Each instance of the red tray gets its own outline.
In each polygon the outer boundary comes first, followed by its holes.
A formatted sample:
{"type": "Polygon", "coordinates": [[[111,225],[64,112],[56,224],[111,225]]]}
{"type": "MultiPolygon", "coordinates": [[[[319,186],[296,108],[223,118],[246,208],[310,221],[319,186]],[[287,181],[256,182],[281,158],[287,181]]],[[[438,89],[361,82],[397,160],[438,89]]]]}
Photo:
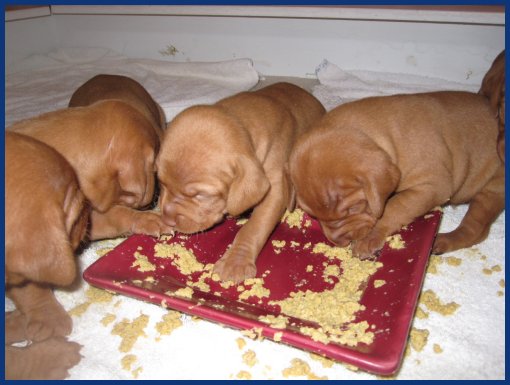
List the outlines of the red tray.
{"type": "MultiPolygon", "coordinates": [[[[356,314],[356,321],[366,321],[377,326],[373,342],[368,345],[359,343],[355,348],[334,343],[324,344],[300,333],[297,326],[310,325],[307,321],[293,318],[286,329],[277,329],[258,320],[261,315],[279,315],[279,307],[267,304],[272,300],[280,300],[288,297],[290,292],[309,289],[318,292],[329,289],[334,286],[323,281],[322,276],[314,280],[305,272],[308,265],[323,270],[322,264],[327,258],[321,254],[312,254],[312,248],[304,249],[303,244],[323,242],[331,245],[323,235],[318,223],[305,215],[302,222],[311,220],[311,226],[304,228],[290,227],[284,222],[278,225],[256,261],[258,277],[267,271],[271,271],[264,278],[264,286],[270,290],[270,296],[262,301],[258,298],[252,297],[244,302],[239,301],[236,286],[224,289],[217,282],[209,281],[211,292],[203,292],[194,287],[191,299],[164,294],[187,286],[185,282],[191,278],[184,275],[167,259],[153,257],[155,243],[180,243],[193,252],[202,264],[213,263],[223,254],[234,238],[240,227],[234,219],[230,219],[206,232],[189,236],[177,235],[171,239],[163,241],[145,235],[133,235],[86,269],[83,275],[85,280],[95,286],[174,309],[238,329],[258,329],[264,337],[274,338],[275,333],[282,332],[281,342],[350,364],[367,371],[383,375],[393,374],[400,366],[416,304],[421,288],[428,259],[441,217],[441,211],[434,211],[429,214],[419,218],[399,232],[407,246],[402,250],[391,249],[386,243],[377,259],[384,265],[370,277],[360,302],[366,308],[356,314]],[[148,257],[149,261],[157,266],[156,271],[142,272],[132,266],[136,251],[148,257]],[[286,240],[286,246],[276,255],[271,240],[286,240]],[[387,283],[382,287],[374,288],[373,280],[383,280],[387,283]],[[297,241],[302,246],[290,248],[290,241],[297,241]],[[154,280],[143,280],[152,276],[154,280]],[[213,295],[218,291],[222,296],[213,295]]],[[[197,278],[196,272],[190,276],[197,278]]]]}

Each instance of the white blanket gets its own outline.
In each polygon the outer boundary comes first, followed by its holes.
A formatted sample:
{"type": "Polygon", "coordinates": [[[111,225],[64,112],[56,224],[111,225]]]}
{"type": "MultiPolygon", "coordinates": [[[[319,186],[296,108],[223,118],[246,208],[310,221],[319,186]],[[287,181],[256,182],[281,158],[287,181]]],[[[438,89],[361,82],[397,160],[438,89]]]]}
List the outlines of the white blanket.
{"type": "Polygon", "coordinates": [[[230,95],[250,89],[258,83],[259,78],[250,59],[241,59],[219,62],[206,63],[198,62],[182,63],[143,59],[128,58],[106,49],[98,48],[86,49],[63,49],[47,55],[34,55],[15,65],[16,71],[6,76],[6,127],[19,120],[57,109],[66,108],[72,94],[81,84],[98,74],[115,74],[129,76],[142,84],[163,109],[168,122],[181,111],[194,104],[210,104],[230,95]]]}
{"type": "MultiPolygon", "coordinates": [[[[323,363],[312,358],[309,353],[268,339],[254,340],[244,337],[238,331],[183,314],[178,317],[183,323],[168,335],[161,335],[156,328],[168,311],[161,307],[118,295],[100,300],[90,297],[90,286],[82,281],[73,290],[56,290],[56,296],[68,311],[89,302],[87,309],[73,314],[74,329],[69,338],[83,345],[81,362],[71,370],[70,379],[233,379],[244,370],[253,379],[306,379],[308,376],[286,377],[283,371],[292,366],[291,361],[297,357],[309,365],[309,374],[336,380],[369,380],[378,377],[362,371],[354,371],[340,363],[323,363]],[[125,319],[131,323],[142,314],[149,316],[149,322],[130,350],[125,353],[120,353],[121,336],[112,334],[115,326],[125,319]],[[256,362],[251,367],[243,360],[243,353],[254,351],[256,362]],[[102,323],[110,314],[116,318],[110,323],[102,323]],[[236,340],[241,337],[247,345],[240,348],[236,340]]],[[[503,379],[505,375],[505,295],[504,281],[505,261],[505,218],[502,214],[492,228],[488,239],[475,247],[433,258],[433,268],[427,273],[423,290],[432,290],[443,305],[454,302],[460,305],[451,315],[443,315],[443,308],[433,303],[429,309],[423,301],[418,307],[428,314],[428,318],[415,318],[413,328],[423,335],[428,334],[425,344],[410,348],[396,379],[503,379]]],[[[399,78],[384,74],[370,74],[370,78],[356,77],[366,87],[364,93],[344,93],[343,81],[331,75],[325,80],[323,64],[317,72],[321,83],[313,92],[331,109],[334,105],[332,99],[336,101],[394,91],[399,78]]],[[[104,251],[120,243],[122,239],[94,242],[78,258],[82,271],[97,259],[104,251]]],[[[457,226],[466,210],[465,206],[445,209],[441,231],[448,231],[457,226]]],[[[64,106],[72,91],[59,86],[60,80],[55,80],[59,98],[52,99],[49,106],[46,100],[38,106],[41,110],[50,110],[57,106],[64,106]]],[[[23,93],[32,109],[31,95],[40,91],[28,86],[23,93]]],[[[214,96],[235,90],[220,83],[214,96]]],[[[201,93],[190,87],[189,93],[202,103],[201,93]]],[[[349,71],[338,71],[344,77],[355,79],[349,71]]],[[[160,81],[159,75],[149,74],[156,86],[160,81]]],[[[18,100],[17,111],[25,108],[23,100],[18,100]]],[[[413,89],[420,89],[420,83],[414,83],[413,89]]],[[[429,89],[425,81],[421,90],[429,89]]],[[[245,67],[251,68],[246,61],[241,61],[245,67]]],[[[89,69],[89,74],[95,71],[95,67],[89,69]]],[[[12,93],[6,89],[8,99],[12,93]]],[[[6,310],[13,306],[7,302],[6,310]]],[[[36,79],[28,79],[35,85],[36,79]]],[[[211,84],[209,90],[215,90],[211,84]]],[[[193,87],[202,85],[198,82],[193,87]]],[[[9,77],[7,83],[12,84],[9,77]]]]}

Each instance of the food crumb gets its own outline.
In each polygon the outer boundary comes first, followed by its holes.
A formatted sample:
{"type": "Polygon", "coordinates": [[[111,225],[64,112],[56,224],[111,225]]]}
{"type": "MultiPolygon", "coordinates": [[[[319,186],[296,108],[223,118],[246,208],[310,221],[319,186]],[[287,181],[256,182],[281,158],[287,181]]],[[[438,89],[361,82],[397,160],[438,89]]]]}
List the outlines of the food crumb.
{"type": "Polygon", "coordinates": [[[313,265],[307,265],[306,268],[306,272],[308,272],[308,273],[313,271],[313,265]]]}
{"type": "MultiPolygon", "coordinates": [[[[169,311],[167,314],[163,315],[162,320],[155,325],[155,327],[160,336],[165,335],[169,335],[176,329],[183,325],[183,324],[180,318],[182,314],[176,311],[169,311]]],[[[159,337],[156,339],[158,340],[161,338],[159,337]]]]}
{"type": "Polygon", "coordinates": [[[176,266],[179,271],[184,275],[189,275],[195,272],[204,270],[204,265],[198,261],[194,253],[183,246],[177,243],[169,244],[157,243],[154,247],[154,256],[160,258],[172,258],[172,265],[176,266]]]}
{"type": "Polygon", "coordinates": [[[405,242],[402,238],[401,234],[396,234],[387,238],[386,241],[387,241],[390,248],[393,249],[397,250],[405,248],[405,242]]]}
{"type": "Polygon", "coordinates": [[[266,316],[258,316],[260,321],[270,325],[272,327],[278,329],[282,329],[286,328],[289,318],[281,315],[276,316],[272,315],[268,315],[266,316]]]}
{"type": "Polygon", "coordinates": [[[330,368],[334,365],[334,361],[332,360],[322,356],[314,353],[310,353],[310,357],[314,360],[319,361],[322,365],[323,368],[330,368]]]}
{"type": "Polygon", "coordinates": [[[129,355],[125,355],[121,360],[121,365],[124,370],[129,371],[131,370],[131,366],[136,362],[137,358],[137,356],[133,354],[127,354],[129,355]]]}
{"type": "Polygon", "coordinates": [[[84,314],[88,309],[91,304],[91,302],[86,302],[84,303],[76,306],[67,312],[71,316],[76,316],[78,317],[84,314]]]}
{"type": "Polygon", "coordinates": [[[240,351],[241,350],[246,346],[246,341],[242,338],[240,337],[236,339],[236,342],[240,351]]]}
{"type": "Polygon", "coordinates": [[[460,306],[458,303],[452,302],[445,304],[441,303],[440,299],[437,296],[435,292],[429,289],[422,293],[420,297],[420,303],[424,304],[430,311],[433,311],[445,316],[453,314],[460,306]]]}
{"type": "Polygon", "coordinates": [[[100,289],[90,286],[85,293],[89,301],[95,303],[107,302],[111,302],[114,296],[112,293],[102,289],[100,289]]]}
{"type": "Polygon", "coordinates": [[[421,352],[427,343],[429,334],[429,331],[425,329],[420,329],[412,328],[410,334],[410,344],[412,348],[418,352],[421,352]]]}
{"type": "Polygon", "coordinates": [[[141,336],[146,337],[146,334],[144,333],[144,329],[147,325],[149,321],[149,316],[142,314],[131,322],[127,319],[123,319],[120,323],[115,324],[111,332],[112,335],[117,335],[121,337],[121,343],[119,347],[119,351],[125,353],[131,350],[139,337],[141,336]]]}
{"type": "Polygon", "coordinates": [[[377,288],[384,286],[386,283],[386,281],[384,280],[374,280],[374,287],[377,288]]]}
{"type": "Polygon", "coordinates": [[[491,269],[494,272],[501,272],[502,270],[501,266],[499,265],[494,265],[496,266],[492,266],[491,269]]]}
{"type": "Polygon", "coordinates": [[[416,312],[416,317],[419,319],[427,319],[429,317],[429,313],[425,312],[421,307],[417,307],[416,312]]]}
{"type": "Polygon", "coordinates": [[[237,379],[251,380],[252,376],[250,373],[244,370],[242,370],[238,372],[236,376],[237,379]]]}
{"type": "Polygon", "coordinates": [[[283,222],[287,224],[290,228],[297,227],[297,228],[301,228],[301,224],[304,217],[304,211],[298,208],[295,209],[295,210],[291,212],[287,211],[285,212],[281,222],[283,222]]]}
{"type": "Polygon", "coordinates": [[[243,362],[250,367],[253,367],[258,361],[256,357],[256,353],[252,350],[247,350],[242,356],[243,362]]]}
{"type": "Polygon", "coordinates": [[[433,348],[434,353],[439,354],[443,352],[443,350],[439,344],[435,344],[434,343],[433,348]]]}
{"type": "Polygon", "coordinates": [[[446,258],[446,263],[451,266],[460,266],[462,262],[462,259],[455,257],[451,256],[446,258]]]}
{"type": "Polygon", "coordinates": [[[154,271],[156,270],[156,266],[150,262],[149,263],[148,257],[136,251],[134,255],[135,260],[131,266],[132,267],[138,267],[138,271],[143,272],[154,271]]]}
{"type": "Polygon", "coordinates": [[[291,377],[305,376],[309,379],[320,380],[324,380],[328,377],[319,377],[312,373],[310,366],[304,361],[298,358],[291,359],[291,366],[283,370],[282,373],[285,378],[291,377]]]}
{"type": "Polygon", "coordinates": [[[273,340],[277,342],[280,342],[282,340],[283,332],[276,332],[273,336],[273,340]]]}
{"type": "Polygon", "coordinates": [[[105,326],[107,326],[116,319],[116,315],[112,314],[113,313],[108,313],[102,318],[101,323],[105,326]]]}

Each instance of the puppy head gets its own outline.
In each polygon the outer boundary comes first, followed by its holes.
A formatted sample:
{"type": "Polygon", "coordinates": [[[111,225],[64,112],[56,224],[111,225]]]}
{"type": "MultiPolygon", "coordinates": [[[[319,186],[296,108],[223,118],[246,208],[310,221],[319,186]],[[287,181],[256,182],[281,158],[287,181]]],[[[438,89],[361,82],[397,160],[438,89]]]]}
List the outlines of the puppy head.
{"type": "Polygon", "coordinates": [[[183,111],[169,125],[165,133],[161,149],[157,161],[157,172],[160,185],[160,204],[163,220],[169,225],[184,233],[192,233],[204,230],[221,221],[226,214],[238,215],[260,202],[269,189],[269,183],[260,164],[256,158],[248,136],[239,124],[220,108],[213,106],[196,106],[183,111]]]}
{"type": "MultiPolygon", "coordinates": [[[[122,102],[116,101],[97,102],[91,108],[91,112],[95,112],[95,132],[90,132],[90,127],[83,130],[83,134],[89,136],[87,140],[83,138],[88,150],[83,152],[76,168],[79,174],[80,182],[83,191],[92,204],[94,209],[100,212],[105,212],[114,205],[122,205],[137,208],[141,208],[151,203],[154,194],[155,184],[155,159],[159,146],[159,139],[151,124],[134,108],[122,102]],[[94,135],[92,141],[89,135],[94,135]]],[[[68,155],[73,158],[78,155],[68,155]]]]}
{"type": "Polygon", "coordinates": [[[342,247],[346,246],[353,240],[364,238],[382,215],[386,201],[397,187],[400,176],[400,172],[385,152],[369,139],[359,132],[344,137],[341,133],[334,130],[327,132],[312,132],[301,137],[292,151],[290,159],[290,177],[295,189],[297,204],[319,221],[326,237],[332,242],[342,247]]]}
{"type": "Polygon", "coordinates": [[[25,136],[6,132],[5,139],[6,158],[5,235],[5,274],[6,284],[13,285],[19,284],[27,280],[64,286],[71,284],[76,275],[76,266],[73,253],[84,237],[88,222],[89,208],[81,191],[74,171],[65,159],[49,146],[25,136]]]}

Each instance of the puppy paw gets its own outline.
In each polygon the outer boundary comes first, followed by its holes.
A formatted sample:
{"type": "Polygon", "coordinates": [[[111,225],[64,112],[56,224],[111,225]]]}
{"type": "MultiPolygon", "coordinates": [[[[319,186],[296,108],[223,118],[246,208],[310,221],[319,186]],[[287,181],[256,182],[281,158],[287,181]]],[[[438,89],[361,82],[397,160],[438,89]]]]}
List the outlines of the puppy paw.
{"type": "Polygon", "coordinates": [[[222,281],[233,281],[234,283],[238,283],[246,279],[253,278],[256,276],[256,267],[252,259],[245,256],[236,255],[236,254],[229,251],[220,259],[214,264],[213,272],[218,274],[222,281]]]}
{"type": "Polygon", "coordinates": [[[18,309],[13,311],[7,312],[5,314],[5,344],[9,345],[14,343],[23,341],[27,339],[26,334],[27,317],[22,313],[18,309]]]}
{"type": "Polygon", "coordinates": [[[58,308],[52,307],[49,309],[42,309],[40,308],[27,314],[27,318],[28,320],[26,330],[26,336],[29,340],[36,341],[41,341],[51,337],[60,336],[66,336],[70,334],[72,330],[72,319],[63,308],[58,308]]]}
{"type": "Polygon", "coordinates": [[[382,232],[378,231],[371,231],[366,237],[356,241],[353,241],[352,245],[352,249],[353,255],[361,259],[366,259],[370,258],[375,257],[375,253],[382,248],[385,242],[386,236],[382,232]]]}
{"type": "Polygon", "coordinates": [[[163,222],[161,215],[153,212],[147,211],[141,211],[137,212],[131,229],[133,234],[144,234],[152,236],[157,238],[164,234],[174,234],[174,229],[163,222]]]}
{"type": "Polygon", "coordinates": [[[80,350],[82,346],[74,342],[67,341],[65,337],[54,337],[43,341],[34,343],[24,348],[17,348],[11,347],[6,350],[6,355],[12,355],[16,358],[14,362],[20,365],[14,365],[7,369],[6,377],[12,379],[24,379],[55,380],[64,379],[69,376],[69,369],[78,364],[81,359],[80,350]]]}

